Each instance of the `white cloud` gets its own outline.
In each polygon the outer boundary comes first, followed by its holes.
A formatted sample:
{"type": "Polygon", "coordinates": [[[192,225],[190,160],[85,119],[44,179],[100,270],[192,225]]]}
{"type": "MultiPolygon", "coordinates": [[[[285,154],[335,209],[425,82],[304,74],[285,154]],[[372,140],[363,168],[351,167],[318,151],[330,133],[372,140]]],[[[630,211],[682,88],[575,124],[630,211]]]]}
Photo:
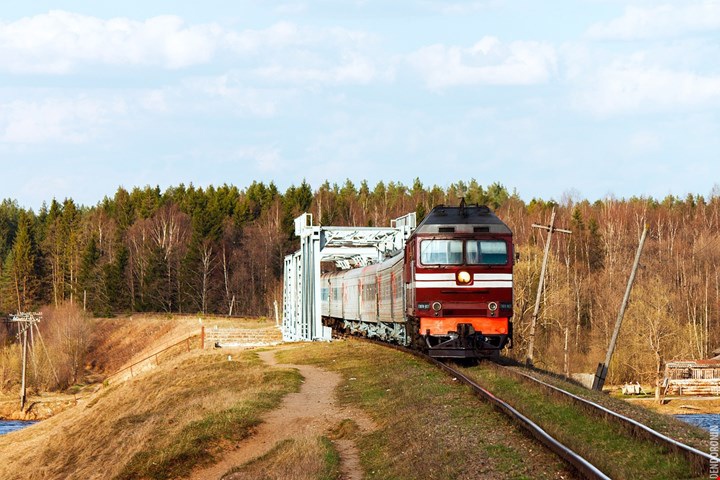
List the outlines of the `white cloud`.
{"type": "Polygon", "coordinates": [[[133,66],[178,69],[211,62],[221,53],[245,56],[276,50],[287,55],[294,49],[313,47],[318,50],[357,50],[373,43],[375,37],[364,32],[338,28],[320,28],[300,27],[290,22],[279,22],[264,29],[235,31],[224,28],[215,23],[187,25],[182,18],[171,15],[159,16],[140,21],[124,18],[105,19],[62,11],[52,11],[8,23],[0,22],[0,69],[14,73],[68,74],[85,65],[133,66]]]}
{"type": "Polygon", "coordinates": [[[659,151],[662,145],[662,142],[659,136],[654,132],[645,130],[641,130],[632,134],[628,141],[630,150],[635,153],[649,153],[659,151]]]}
{"type": "Polygon", "coordinates": [[[104,19],[60,11],[52,11],[46,14],[27,17],[11,23],[0,23],[0,68],[17,73],[68,73],[78,64],[91,62],[109,65],[154,65],[174,69],[209,61],[218,46],[218,39],[222,37],[224,31],[215,24],[186,26],[181,18],[174,16],[159,16],[140,22],[124,18],[104,19]]]}
{"type": "Polygon", "coordinates": [[[446,15],[462,15],[486,11],[492,8],[496,8],[502,4],[502,0],[478,0],[454,2],[431,0],[421,2],[425,7],[432,11],[436,11],[446,15]]]}
{"type": "Polygon", "coordinates": [[[281,172],[285,165],[279,149],[272,147],[265,147],[251,146],[239,149],[235,154],[235,158],[243,162],[250,162],[256,170],[263,173],[274,172],[281,172]]]}
{"type": "Polygon", "coordinates": [[[275,13],[282,15],[295,15],[299,14],[304,13],[308,10],[308,4],[301,2],[297,2],[293,3],[284,3],[277,6],[273,9],[275,13]]]}
{"type": "Polygon", "coordinates": [[[165,113],[169,111],[168,98],[167,92],[163,90],[152,90],[141,93],[139,99],[139,103],[142,109],[150,112],[161,113],[165,113]]]}
{"type": "Polygon", "coordinates": [[[708,0],[701,2],[683,2],[677,6],[668,4],[649,7],[628,6],[622,16],[607,22],[594,24],[587,30],[587,36],[594,39],[627,40],[670,37],[692,32],[708,31],[720,29],[720,3],[716,0],[708,0]]]}
{"type": "Polygon", "coordinates": [[[309,46],[333,50],[340,49],[360,49],[373,44],[378,39],[375,35],[367,32],[337,27],[320,28],[299,26],[294,23],[286,21],[280,21],[264,29],[251,29],[239,31],[227,31],[224,36],[225,46],[229,49],[238,53],[251,54],[266,50],[278,50],[293,47],[304,48],[309,46]]]}
{"type": "Polygon", "coordinates": [[[288,96],[287,92],[280,90],[271,90],[251,87],[244,84],[242,75],[226,74],[221,76],[196,78],[185,81],[180,88],[172,88],[168,90],[179,101],[189,100],[197,104],[207,103],[208,98],[220,101],[222,105],[208,103],[207,106],[218,111],[225,108],[230,107],[236,114],[249,114],[259,117],[273,117],[277,112],[279,100],[284,99],[288,96]]]}
{"type": "Polygon", "coordinates": [[[470,48],[463,48],[455,46],[435,45],[425,47],[409,55],[409,63],[420,72],[429,87],[435,89],[465,85],[528,85],[546,82],[554,71],[556,63],[556,53],[554,48],[546,43],[537,42],[517,41],[505,44],[494,37],[486,36],[470,48]]]}
{"type": "Polygon", "coordinates": [[[367,58],[354,54],[345,54],[338,64],[334,65],[326,62],[316,66],[294,66],[276,65],[257,68],[252,73],[264,79],[282,83],[286,82],[300,84],[367,84],[373,81],[379,76],[389,77],[391,73],[379,73],[373,62],[367,58]]]}
{"type": "Polygon", "coordinates": [[[227,47],[232,50],[239,53],[256,53],[262,48],[280,48],[292,45],[304,44],[310,42],[310,39],[302,33],[295,24],[288,22],[279,22],[266,29],[254,30],[246,30],[238,32],[231,31],[227,33],[226,38],[227,47]]]}
{"type": "Polygon", "coordinates": [[[114,118],[127,114],[127,105],[123,99],[102,99],[81,96],[74,98],[48,98],[38,101],[16,100],[0,104],[0,142],[16,144],[54,143],[84,143],[95,137],[104,126],[114,118]]]}
{"type": "Polygon", "coordinates": [[[574,94],[574,102],[576,107],[598,115],[606,115],[630,113],[640,113],[689,109],[699,109],[716,108],[720,103],[720,75],[704,75],[682,71],[675,71],[658,67],[630,64],[614,64],[591,73],[579,93],[574,94]]]}

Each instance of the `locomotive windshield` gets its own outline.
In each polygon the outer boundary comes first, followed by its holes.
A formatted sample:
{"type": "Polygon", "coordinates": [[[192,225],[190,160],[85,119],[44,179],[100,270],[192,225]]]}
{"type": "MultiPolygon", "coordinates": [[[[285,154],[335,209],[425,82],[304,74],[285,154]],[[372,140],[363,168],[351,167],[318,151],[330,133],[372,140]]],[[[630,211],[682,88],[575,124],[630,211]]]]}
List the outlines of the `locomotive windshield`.
{"type": "Polygon", "coordinates": [[[507,245],[503,240],[469,240],[465,241],[459,240],[432,239],[422,241],[420,245],[420,262],[425,265],[460,265],[464,263],[472,265],[506,265],[508,260],[507,245]],[[463,242],[464,244],[465,261],[463,259],[463,242]]]}
{"type": "Polygon", "coordinates": [[[462,254],[462,240],[442,240],[436,239],[434,240],[425,240],[421,242],[421,252],[420,259],[422,264],[429,265],[459,265],[463,263],[462,254]]]}
{"type": "Polygon", "coordinates": [[[466,248],[467,264],[497,265],[503,265],[507,264],[508,257],[507,252],[507,246],[505,242],[500,240],[468,240],[466,243],[466,248]]]}

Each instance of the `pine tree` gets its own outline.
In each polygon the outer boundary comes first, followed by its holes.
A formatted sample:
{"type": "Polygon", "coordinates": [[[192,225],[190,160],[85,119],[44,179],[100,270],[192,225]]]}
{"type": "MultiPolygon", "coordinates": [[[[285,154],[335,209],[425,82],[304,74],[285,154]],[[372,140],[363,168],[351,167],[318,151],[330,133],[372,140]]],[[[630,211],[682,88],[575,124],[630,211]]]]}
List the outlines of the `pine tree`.
{"type": "Polygon", "coordinates": [[[31,221],[27,214],[23,212],[20,217],[18,224],[18,229],[17,234],[13,243],[11,263],[9,267],[13,282],[17,308],[18,311],[26,311],[35,303],[35,296],[38,280],[35,275],[36,273],[36,248],[32,234],[32,226],[31,221]]]}
{"type": "Polygon", "coordinates": [[[79,289],[82,296],[83,306],[93,311],[99,310],[100,305],[100,299],[98,293],[101,277],[99,267],[99,263],[101,254],[96,236],[92,234],[82,254],[78,279],[79,289]]]}

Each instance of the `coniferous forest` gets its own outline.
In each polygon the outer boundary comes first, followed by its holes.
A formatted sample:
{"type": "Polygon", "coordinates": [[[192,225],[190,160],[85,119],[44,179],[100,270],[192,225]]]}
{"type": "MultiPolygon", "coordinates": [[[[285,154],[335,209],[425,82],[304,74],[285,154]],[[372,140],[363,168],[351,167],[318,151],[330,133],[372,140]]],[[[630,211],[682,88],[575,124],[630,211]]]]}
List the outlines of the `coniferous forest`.
{"type": "Polygon", "coordinates": [[[119,189],[93,207],[78,205],[71,199],[53,200],[35,212],[6,199],[0,206],[0,314],[34,310],[46,305],[76,305],[100,317],[131,312],[153,312],[211,314],[271,315],[273,302],[282,303],[282,257],[298,248],[292,220],[305,211],[313,214],[315,223],[330,225],[385,226],[390,220],[415,210],[419,220],[436,204],[457,205],[462,196],[469,203],[487,204],[512,228],[521,257],[515,268],[515,356],[522,357],[535,298],[546,232],[531,227],[532,223],[548,224],[552,208],[557,209],[556,225],[573,231],[571,235],[554,235],[536,342],[536,364],[562,372],[592,371],[604,357],[644,223],[650,230],[609,380],[651,380],[671,359],[707,357],[720,343],[720,188],[705,196],[617,199],[612,197],[592,202],[567,194],[557,201],[534,199],[528,202],[496,182],[484,187],[475,180],[459,181],[446,188],[424,185],[417,179],[410,187],[396,182],[354,185],[350,180],[341,185],[325,183],[315,189],[305,181],[282,192],[273,184],[254,183],[245,189],[227,185],[203,188],[181,185],[162,191],[158,188],[119,189]]]}

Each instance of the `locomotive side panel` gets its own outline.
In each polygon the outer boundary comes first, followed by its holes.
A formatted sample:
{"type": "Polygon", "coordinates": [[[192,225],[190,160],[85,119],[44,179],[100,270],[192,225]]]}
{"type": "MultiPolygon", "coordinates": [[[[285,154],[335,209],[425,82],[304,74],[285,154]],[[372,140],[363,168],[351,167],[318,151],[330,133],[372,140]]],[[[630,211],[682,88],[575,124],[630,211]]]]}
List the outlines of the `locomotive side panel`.
{"type": "Polygon", "coordinates": [[[355,271],[352,271],[343,276],[343,313],[342,318],[349,320],[360,320],[361,315],[360,300],[360,296],[359,292],[360,288],[360,279],[359,272],[355,271]]]}
{"type": "Polygon", "coordinates": [[[377,292],[377,284],[375,270],[373,269],[365,268],[361,279],[362,283],[361,294],[361,317],[363,321],[373,323],[377,322],[378,313],[377,292]]]}
{"type": "Polygon", "coordinates": [[[391,269],[385,269],[378,272],[377,276],[378,292],[378,320],[382,322],[392,322],[392,313],[391,309],[392,305],[391,288],[391,269]]]}
{"type": "Polygon", "coordinates": [[[382,264],[377,273],[378,291],[378,303],[379,321],[391,323],[392,322],[405,322],[403,307],[403,274],[402,276],[404,255],[392,258],[393,262],[386,262],[382,264]]]}
{"type": "Polygon", "coordinates": [[[330,316],[330,278],[323,278],[321,282],[321,315],[325,317],[330,316]]]}
{"type": "Polygon", "coordinates": [[[399,262],[393,270],[391,293],[392,293],[392,317],[394,322],[405,322],[405,296],[403,263],[399,262]]]}
{"type": "Polygon", "coordinates": [[[342,277],[335,275],[329,276],[329,308],[328,312],[330,317],[342,318],[343,312],[342,277]]]}

